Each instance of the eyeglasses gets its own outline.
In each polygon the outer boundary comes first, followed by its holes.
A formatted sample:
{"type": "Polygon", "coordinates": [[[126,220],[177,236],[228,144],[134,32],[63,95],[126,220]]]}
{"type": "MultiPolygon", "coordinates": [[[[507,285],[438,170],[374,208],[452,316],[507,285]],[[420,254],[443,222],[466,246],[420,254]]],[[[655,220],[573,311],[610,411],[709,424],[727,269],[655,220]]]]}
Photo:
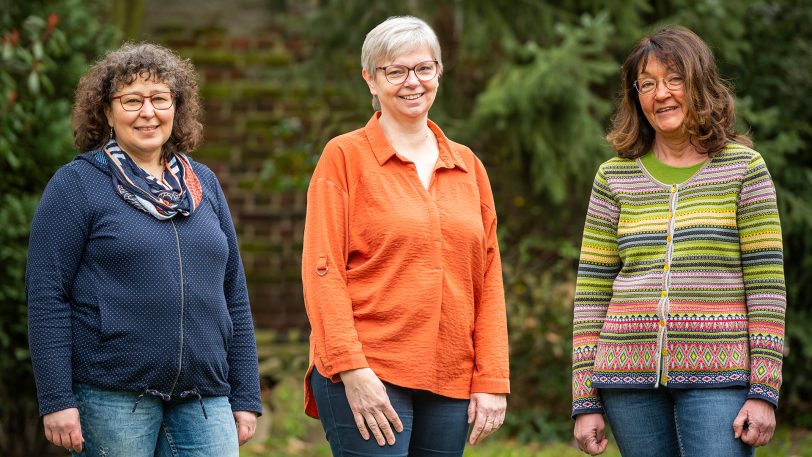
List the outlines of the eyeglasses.
{"type": "Polygon", "coordinates": [[[112,98],[112,100],[119,99],[122,107],[125,111],[137,111],[141,109],[146,99],[149,99],[154,109],[161,110],[165,110],[170,108],[173,106],[176,95],[175,93],[170,91],[171,92],[160,92],[147,96],[133,93],[120,95],[112,98]]]}
{"type": "Polygon", "coordinates": [[[673,75],[666,78],[659,80],[652,78],[645,78],[636,80],[633,85],[640,95],[647,95],[656,91],[659,81],[663,81],[666,88],[673,91],[680,91],[684,86],[684,77],[677,75],[673,75]]]}
{"type": "Polygon", "coordinates": [[[390,84],[397,85],[404,83],[408,78],[409,72],[413,70],[417,79],[421,81],[429,81],[437,76],[439,63],[436,59],[419,63],[413,67],[408,67],[404,65],[394,64],[375,68],[384,71],[385,77],[390,84]]]}

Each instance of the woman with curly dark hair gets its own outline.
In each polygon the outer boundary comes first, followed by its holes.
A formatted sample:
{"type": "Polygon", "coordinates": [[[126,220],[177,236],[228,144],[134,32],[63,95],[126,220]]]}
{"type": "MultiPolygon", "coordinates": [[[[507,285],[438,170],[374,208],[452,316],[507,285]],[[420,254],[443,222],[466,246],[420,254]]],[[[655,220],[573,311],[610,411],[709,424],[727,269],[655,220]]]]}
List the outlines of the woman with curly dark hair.
{"type": "Polygon", "coordinates": [[[201,141],[200,106],[195,72],[190,62],[155,44],[126,44],[98,61],[78,83],[73,115],[74,143],[84,153],[58,170],[45,189],[32,225],[26,280],[29,308],[30,348],[46,438],[77,456],[238,456],[238,446],[253,436],[257,415],[261,413],[256,347],[245,279],[232,220],[221,187],[211,170],[187,156],[201,141]]]}
{"type": "Polygon", "coordinates": [[[608,445],[604,433],[606,415],[623,456],[752,456],[754,447],[766,444],[773,436],[781,376],[785,305],[781,230],[773,184],[765,163],[746,135],[735,132],[734,94],[720,77],[711,49],[695,34],[684,27],[668,26],[637,43],[622,67],[621,99],[608,140],[619,155],[601,165],[595,178],[586,218],[575,296],[573,354],[573,398],[574,434],[580,450],[596,456],[608,445]]]}

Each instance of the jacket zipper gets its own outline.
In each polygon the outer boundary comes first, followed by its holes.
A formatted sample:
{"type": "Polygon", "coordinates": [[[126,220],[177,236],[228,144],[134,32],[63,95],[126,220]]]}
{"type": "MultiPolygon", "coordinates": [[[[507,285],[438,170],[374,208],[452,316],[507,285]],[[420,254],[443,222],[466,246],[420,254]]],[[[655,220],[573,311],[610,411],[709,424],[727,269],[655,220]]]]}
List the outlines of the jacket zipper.
{"type": "Polygon", "coordinates": [[[172,395],[180,377],[182,369],[183,352],[184,342],[184,304],[185,300],[184,289],[184,280],[182,262],[182,258],[179,239],[179,235],[173,219],[170,219],[175,235],[178,258],[180,277],[180,341],[178,365],[178,371],[176,376],[169,391],[169,395],[172,395]]]}

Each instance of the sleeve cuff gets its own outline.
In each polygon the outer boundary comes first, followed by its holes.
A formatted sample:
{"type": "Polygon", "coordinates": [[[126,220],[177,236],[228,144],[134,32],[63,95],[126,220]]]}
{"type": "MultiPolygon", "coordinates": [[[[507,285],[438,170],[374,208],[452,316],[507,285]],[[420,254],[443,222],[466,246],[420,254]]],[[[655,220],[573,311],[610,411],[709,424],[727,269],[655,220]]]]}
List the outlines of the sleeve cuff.
{"type": "Polygon", "coordinates": [[[361,368],[368,368],[369,366],[365,356],[363,353],[355,353],[328,360],[320,356],[317,358],[318,362],[315,366],[321,374],[327,378],[332,378],[342,372],[349,370],[361,368]]]}
{"type": "Polygon", "coordinates": [[[253,412],[260,416],[262,415],[262,408],[261,403],[255,402],[249,402],[231,401],[231,410],[235,412],[238,411],[246,411],[253,412]]]}
{"type": "Polygon", "coordinates": [[[760,399],[768,402],[773,405],[773,407],[777,409],[779,397],[779,394],[777,390],[769,386],[762,384],[751,384],[750,389],[748,396],[748,399],[760,399]]]}
{"type": "Polygon", "coordinates": [[[581,414],[596,413],[604,414],[604,408],[600,397],[597,396],[593,397],[583,397],[573,401],[572,414],[572,419],[581,414]]]}
{"type": "Polygon", "coordinates": [[[493,378],[477,377],[475,376],[472,380],[470,391],[473,393],[510,394],[510,383],[509,378],[493,378]]]}
{"type": "Polygon", "coordinates": [[[47,394],[40,395],[39,402],[39,412],[40,416],[71,408],[77,408],[78,406],[74,397],[71,392],[71,395],[47,394]]]}

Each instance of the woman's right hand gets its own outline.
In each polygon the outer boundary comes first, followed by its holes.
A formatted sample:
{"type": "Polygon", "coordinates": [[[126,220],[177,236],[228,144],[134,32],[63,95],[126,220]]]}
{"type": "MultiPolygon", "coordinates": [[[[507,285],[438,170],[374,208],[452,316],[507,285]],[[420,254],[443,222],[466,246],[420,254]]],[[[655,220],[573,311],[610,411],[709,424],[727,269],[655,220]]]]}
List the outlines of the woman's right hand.
{"type": "Polygon", "coordinates": [[[68,409],[57,411],[43,416],[43,422],[46,439],[54,444],[65,448],[70,451],[81,452],[83,447],[83,437],[80,423],[79,410],[76,408],[68,408],[68,409]]]}
{"type": "Polygon", "coordinates": [[[399,417],[391,404],[384,385],[371,368],[359,368],[338,373],[344,384],[346,395],[359,431],[364,440],[368,440],[370,436],[369,431],[373,434],[379,446],[383,446],[387,443],[392,446],[395,442],[395,436],[391,428],[398,432],[403,432],[403,426],[399,417]]]}
{"type": "Polygon", "coordinates": [[[602,414],[598,413],[589,413],[576,416],[576,420],[574,430],[574,436],[580,450],[594,456],[603,453],[607,447],[608,441],[605,437],[605,422],[602,414]]]}

